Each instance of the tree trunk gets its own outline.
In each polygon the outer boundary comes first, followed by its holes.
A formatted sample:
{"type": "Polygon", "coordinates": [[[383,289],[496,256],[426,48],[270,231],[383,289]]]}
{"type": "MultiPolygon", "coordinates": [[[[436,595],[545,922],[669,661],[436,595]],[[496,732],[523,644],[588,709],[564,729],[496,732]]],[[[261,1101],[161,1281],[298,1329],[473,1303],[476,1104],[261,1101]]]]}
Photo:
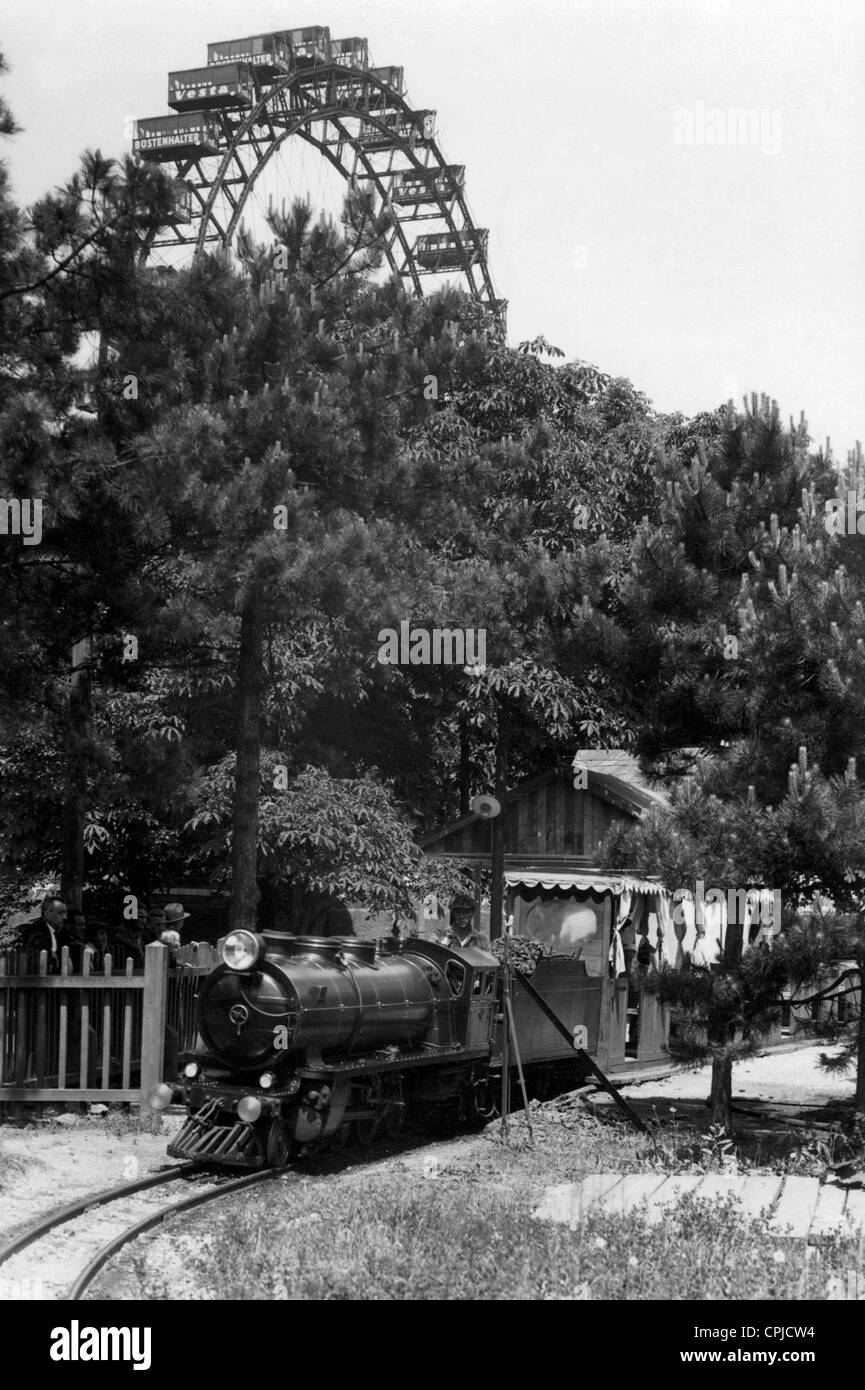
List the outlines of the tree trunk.
{"type": "Polygon", "coordinates": [[[274,873],[263,871],[259,883],[259,890],[260,894],[258,916],[259,926],[262,931],[275,929],[277,908],[279,904],[279,882],[277,877],[274,873]]]}
{"type": "Polygon", "coordinates": [[[860,986],[857,1037],[857,1061],[856,1084],[854,1103],[854,1110],[857,1114],[865,1116],[865,952],[858,959],[860,986]]]}
{"type": "Polygon", "coordinates": [[[459,813],[460,817],[468,816],[470,808],[471,786],[470,750],[468,732],[465,721],[461,719],[460,724],[459,805],[459,813]]]}
{"type": "Polygon", "coordinates": [[[232,827],[232,895],[229,913],[229,930],[256,930],[259,891],[257,882],[260,776],[261,708],[263,683],[264,625],[259,582],[253,580],[242,612],[238,674],[238,707],[236,745],[236,772],[232,827]]]}
{"type": "Polygon", "coordinates": [[[308,892],[302,883],[293,878],[290,887],[290,925],[289,929],[293,934],[301,936],[310,934],[308,930],[308,892]]]}
{"type": "Polygon", "coordinates": [[[65,783],[63,801],[61,895],[69,910],[81,910],[84,881],[84,832],[87,802],[87,783],[91,744],[91,666],[92,640],[88,637],[76,643],[72,651],[69,696],[66,714],[65,747],[65,783]]]}
{"type": "Polygon", "coordinates": [[[727,1056],[714,1055],[712,1062],[712,1068],[710,1100],[713,1124],[722,1125],[726,1133],[733,1134],[732,1109],[732,1060],[727,1056]]]}

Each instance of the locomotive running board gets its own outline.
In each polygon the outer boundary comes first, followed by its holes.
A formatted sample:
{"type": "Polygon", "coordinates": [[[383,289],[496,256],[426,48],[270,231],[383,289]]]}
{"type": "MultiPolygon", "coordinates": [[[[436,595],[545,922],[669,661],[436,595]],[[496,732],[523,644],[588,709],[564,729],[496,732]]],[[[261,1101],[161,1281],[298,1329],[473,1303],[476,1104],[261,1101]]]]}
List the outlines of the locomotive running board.
{"type": "Polygon", "coordinates": [[[573,1035],[555,1012],[523,972],[515,968],[512,973],[528,995],[538,1006],[550,1022],[570,1045],[588,1069],[594,1074],[602,1089],[606,1091],[635,1127],[642,1132],[649,1132],[639,1116],[609,1080],[591,1056],[583,1048],[575,1047],[573,1035]]]}

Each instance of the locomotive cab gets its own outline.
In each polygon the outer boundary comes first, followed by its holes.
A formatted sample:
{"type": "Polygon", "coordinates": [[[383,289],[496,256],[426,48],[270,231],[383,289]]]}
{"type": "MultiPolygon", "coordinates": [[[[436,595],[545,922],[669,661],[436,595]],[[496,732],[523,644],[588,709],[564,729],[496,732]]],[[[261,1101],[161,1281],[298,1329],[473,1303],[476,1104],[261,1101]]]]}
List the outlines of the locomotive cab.
{"type": "Polygon", "coordinates": [[[496,985],[500,963],[491,954],[476,947],[452,947],[411,937],[402,947],[407,955],[415,955],[435,966],[445,984],[437,999],[438,1013],[435,1041],[449,1045],[460,1045],[472,1051],[489,1047],[494,1028],[496,1012],[496,985]]]}

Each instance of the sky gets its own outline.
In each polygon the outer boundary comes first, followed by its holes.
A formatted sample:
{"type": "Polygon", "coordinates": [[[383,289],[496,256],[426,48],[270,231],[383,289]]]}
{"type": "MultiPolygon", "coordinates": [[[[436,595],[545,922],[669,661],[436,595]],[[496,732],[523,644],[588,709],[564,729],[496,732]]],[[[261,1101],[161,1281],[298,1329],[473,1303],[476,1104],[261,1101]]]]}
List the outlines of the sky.
{"type": "Polygon", "coordinates": [[[784,416],[805,414],[816,442],[830,438],[839,461],[865,433],[865,5],[854,0],[542,0],[218,0],[4,0],[0,42],[12,69],[4,88],[23,132],[5,146],[17,199],[25,205],[69,177],[85,147],[118,156],[130,148],[131,118],[166,113],[166,72],[206,62],[206,42],[310,24],[328,24],[334,37],[366,35],[376,65],[402,64],[412,104],[437,109],[439,141],[449,162],[466,164],[468,199],[476,225],[490,228],[490,265],[498,293],[509,301],[508,330],[512,343],[541,334],[567,354],[629,379],[662,410],[690,414],[753,391],[776,398],[784,416]]]}

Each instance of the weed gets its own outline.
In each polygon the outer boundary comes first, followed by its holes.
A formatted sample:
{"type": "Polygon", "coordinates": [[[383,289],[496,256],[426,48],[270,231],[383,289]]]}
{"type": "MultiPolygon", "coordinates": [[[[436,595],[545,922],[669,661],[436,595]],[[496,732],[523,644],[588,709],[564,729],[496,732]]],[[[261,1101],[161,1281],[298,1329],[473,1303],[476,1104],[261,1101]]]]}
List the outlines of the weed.
{"type": "Polygon", "coordinates": [[[623,1216],[590,1213],[577,1230],[533,1218],[547,1186],[576,1181],[591,1172],[729,1172],[735,1161],[755,1172],[759,1165],[817,1163],[819,1140],[799,1132],[783,1151],[778,1137],[761,1150],[751,1141],[736,1148],[722,1131],[654,1121],[650,1135],[587,1113],[581,1105],[551,1104],[532,1107],[533,1142],[522,1115],[513,1115],[506,1138],[495,1121],[476,1139],[390,1161],[384,1166],[317,1175],[312,1169],[183,1223],[118,1261],[93,1296],[165,1300],[189,1296],[218,1300],[405,1300],[788,1299],[825,1298],[865,1267],[855,1241],[835,1239],[817,1249],[770,1232],[762,1220],[747,1220],[732,1202],[699,1202],[688,1196],[654,1225],[640,1209],[623,1216]]]}
{"type": "MultiPolygon", "coordinates": [[[[135,1279],[139,1298],[178,1298],[180,1288],[195,1288],[197,1298],[224,1300],[470,1300],[554,1300],[824,1299],[863,1264],[853,1240],[836,1238],[817,1249],[768,1232],[764,1220],[745,1219],[732,1201],[701,1202],[688,1195],[658,1223],[650,1223],[640,1210],[624,1216],[591,1213],[576,1230],[532,1218],[533,1203],[525,1192],[508,1185],[467,1185],[454,1174],[432,1183],[392,1172],[374,1186],[359,1177],[349,1183],[321,1179],[289,1186],[265,1203],[250,1196],[229,1212],[209,1213],[185,1228],[186,1261],[174,1288],[166,1281],[164,1244],[156,1241],[127,1264],[127,1276],[135,1279]]],[[[116,1275],[101,1296],[116,1296],[116,1275]]]]}

